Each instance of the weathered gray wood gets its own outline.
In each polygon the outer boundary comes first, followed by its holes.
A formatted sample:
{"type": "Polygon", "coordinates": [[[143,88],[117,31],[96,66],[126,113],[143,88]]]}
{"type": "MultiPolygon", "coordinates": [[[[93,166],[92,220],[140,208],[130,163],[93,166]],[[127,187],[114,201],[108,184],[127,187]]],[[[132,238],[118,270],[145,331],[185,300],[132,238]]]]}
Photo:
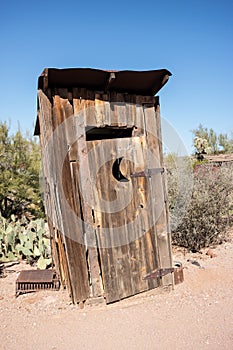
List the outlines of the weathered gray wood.
{"type": "Polygon", "coordinates": [[[129,127],[135,126],[136,122],[135,120],[136,114],[136,96],[134,95],[124,94],[124,98],[126,106],[126,122],[129,127]]]}
{"type": "MultiPolygon", "coordinates": [[[[110,176],[110,163],[105,161],[105,153],[106,141],[93,141],[93,143],[95,154],[96,172],[98,169],[97,190],[97,197],[96,201],[98,204],[98,215],[96,215],[97,223],[97,231],[98,247],[100,255],[101,268],[104,290],[104,294],[107,303],[120,300],[119,291],[116,269],[117,270],[116,262],[115,251],[113,244],[112,216],[105,211],[108,209],[109,193],[110,185],[111,181],[110,176]],[[101,199],[106,201],[106,207],[105,209],[101,203],[101,199]],[[104,164],[99,169],[98,168],[98,164],[104,164]],[[105,230],[108,230],[106,235],[105,230]]],[[[110,143],[107,141],[108,145],[110,143]]]]}
{"type": "MultiPolygon", "coordinates": [[[[93,297],[105,295],[106,302],[109,303],[158,286],[161,280],[142,280],[145,275],[158,267],[171,267],[171,244],[167,200],[165,196],[166,184],[163,174],[157,174],[150,177],[131,178],[130,174],[151,168],[162,167],[162,151],[158,97],[129,95],[113,92],[107,94],[99,93],[82,88],[75,88],[72,92],[65,89],[57,89],[48,92],[49,98],[39,91],[39,118],[45,178],[47,183],[46,196],[46,211],[51,216],[50,227],[55,263],[59,269],[63,284],[67,285],[73,301],[82,304],[90,295],[90,283],[93,297]],[[102,127],[106,126],[133,127],[133,137],[93,141],[86,141],[86,127],[102,127]],[[113,177],[112,170],[114,161],[122,157],[121,171],[130,182],[121,183],[113,177]],[[50,155],[46,150],[46,143],[62,124],[61,138],[53,141],[53,148],[50,155]],[[62,170],[62,174],[58,174],[60,157],[65,147],[67,151],[62,170]],[[84,223],[78,226],[74,218],[70,218],[67,207],[84,223]],[[111,205],[117,199],[121,209],[110,212],[111,205]],[[132,200],[127,205],[123,204],[131,189],[133,193],[132,200]],[[138,225],[129,225],[135,221],[138,225]],[[104,199],[106,206],[102,207],[104,199]],[[58,179],[62,175],[62,182],[58,179]],[[120,227],[120,232],[115,230],[120,227]],[[89,267],[90,280],[88,274],[89,267]]],[[[163,286],[172,284],[172,275],[162,277],[163,286]]]]}
{"type": "Polygon", "coordinates": [[[116,126],[120,125],[118,123],[117,104],[119,102],[117,98],[117,93],[113,91],[109,93],[110,103],[110,122],[112,126],[116,126]]]}
{"type": "Polygon", "coordinates": [[[74,301],[74,298],[72,288],[71,280],[69,272],[69,268],[67,258],[65,245],[63,242],[63,237],[62,239],[63,234],[58,230],[57,229],[56,236],[56,242],[57,254],[58,258],[60,275],[61,283],[63,287],[68,289],[72,301],[74,301]]]}
{"type": "MultiPolygon", "coordinates": [[[[81,110],[84,115],[85,126],[91,126],[96,125],[96,121],[97,121],[96,117],[95,108],[95,94],[93,91],[87,90],[84,95],[86,96],[80,99],[83,106],[82,110],[81,110]]],[[[76,94],[75,96],[77,96],[76,94]]]]}
{"type": "Polygon", "coordinates": [[[117,101],[115,107],[116,114],[118,119],[118,125],[119,127],[123,127],[127,126],[127,115],[126,111],[125,96],[124,94],[117,93],[116,97],[117,101]]]}
{"type": "MultiPolygon", "coordinates": [[[[79,303],[85,301],[89,296],[89,291],[85,282],[86,278],[83,282],[81,277],[86,275],[87,277],[86,265],[82,264],[85,253],[85,248],[81,241],[82,237],[82,227],[75,225],[75,218],[70,214],[69,210],[75,210],[74,205],[75,202],[72,184],[72,179],[70,169],[70,165],[68,156],[66,156],[63,165],[62,174],[56,174],[62,178],[62,180],[58,181],[58,205],[60,205],[60,211],[63,239],[65,245],[69,271],[70,282],[72,290],[73,301],[79,303]],[[60,196],[64,192],[65,199],[60,196]]],[[[68,102],[57,95],[54,98],[54,104],[53,113],[56,114],[56,118],[58,122],[58,125],[63,125],[59,137],[56,144],[56,156],[59,157],[64,153],[64,149],[67,150],[67,136],[66,123],[62,124],[69,116],[72,112],[71,109],[66,109],[64,105],[68,102]]],[[[55,158],[55,164],[57,164],[57,173],[61,169],[58,165],[60,160],[55,158]]]]}
{"type": "Polygon", "coordinates": [[[95,94],[94,109],[92,113],[95,118],[95,122],[93,122],[90,124],[90,122],[87,123],[90,125],[92,125],[99,127],[103,127],[105,123],[104,122],[104,103],[101,97],[102,97],[102,95],[98,93],[95,94]]]}
{"type": "MultiPolygon", "coordinates": [[[[151,178],[140,178],[141,183],[140,188],[144,189],[140,192],[139,196],[141,197],[142,214],[141,216],[143,229],[145,233],[142,239],[142,249],[145,253],[145,259],[146,273],[158,268],[158,255],[156,231],[153,220],[154,214],[154,210],[153,201],[155,194],[152,189],[151,182],[151,178]]],[[[136,117],[139,128],[142,128],[142,135],[140,138],[140,144],[141,148],[139,147],[138,153],[141,153],[141,157],[144,163],[144,170],[148,169],[150,165],[148,161],[148,154],[152,154],[154,150],[150,148],[153,145],[149,145],[146,135],[147,135],[146,123],[145,122],[143,110],[143,103],[144,99],[138,96],[137,101],[137,110],[136,117]]],[[[159,280],[148,280],[148,289],[154,288],[159,286],[159,280]]]]}
{"type": "MultiPolygon", "coordinates": [[[[55,128],[52,124],[53,120],[52,115],[52,109],[51,104],[49,100],[45,94],[40,90],[38,92],[38,96],[40,112],[39,116],[40,128],[40,140],[42,149],[42,153],[43,169],[45,181],[45,204],[46,212],[51,229],[50,233],[53,244],[54,249],[57,249],[57,257],[60,256],[59,251],[59,237],[57,233],[58,232],[54,227],[58,226],[61,227],[60,217],[56,205],[56,197],[54,193],[56,170],[54,167],[54,157],[53,146],[49,151],[47,146],[50,141],[52,134],[51,130],[55,128]]],[[[71,295],[72,292],[71,289],[70,279],[66,269],[67,263],[66,257],[62,256],[64,257],[62,266],[60,263],[56,267],[60,274],[63,285],[65,283],[71,295]]],[[[55,258],[55,263],[58,263],[59,260],[55,258]]]]}
{"type": "MultiPolygon", "coordinates": [[[[139,234],[140,234],[139,242],[141,250],[139,254],[141,262],[141,275],[140,273],[141,284],[139,285],[142,290],[150,289],[159,286],[156,280],[146,282],[142,280],[145,275],[150,271],[154,270],[157,266],[156,257],[156,252],[152,245],[151,236],[153,233],[152,214],[152,203],[150,189],[150,185],[148,179],[144,177],[140,177],[131,180],[136,182],[137,190],[138,188],[136,205],[137,207],[138,215],[140,218],[140,225],[139,223],[140,230],[139,234]]],[[[138,143],[137,152],[135,156],[135,164],[139,166],[140,164],[140,167],[135,168],[135,172],[146,169],[147,165],[147,160],[145,156],[146,145],[144,145],[145,141],[145,136],[141,136],[143,137],[138,138],[138,143]]]]}
{"type": "MultiPolygon", "coordinates": [[[[167,258],[165,263],[168,264],[169,262],[171,267],[173,263],[172,260],[172,245],[171,238],[170,217],[169,210],[168,195],[167,180],[166,176],[166,172],[165,171],[162,175],[162,179],[163,189],[165,213],[166,218],[167,234],[167,244],[164,248],[166,252],[163,253],[166,254],[167,258]]],[[[159,149],[161,164],[163,167],[163,156],[162,139],[161,124],[160,109],[159,100],[158,96],[156,101],[155,108],[155,116],[157,128],[158,137],[159,149]]],[[[163,281],[165,285],[171,284],[173,289],[174,287],[174,276],[170,275],[163,281]]]]}
{"type": "MultiPolygon", "coordinates": [[[[129,182],[122,182],[118,181],[113,177],[112,173],[112,169],[113,163],[123,155],[127,153],[127,149],[129,148],[129,139],[125,138],[123,139],[114,139],[109,142],[108,149],[108,153],[110,148],[113,157],[112,161],[113,162],[109,163],[110,183],[110,188],[115,189],[116,193],[116,198],[117,201],[119,206],[119,210],[113,213],[112,216],[113,233],[115,237],[116,246],[114,250],[116,261],[116,276],[118,284],[119,295],[120,299],[122,299],[133,294],[133,291],[131,281],[131,267],[129,253],[129,247],[127,243],[128,236],[127,221],[127,214],[124,200],[128,197],[129,186],[129,182]],[[115,229],[119,230],[120,232],[113,230],[115,229]]],[[[123,118],[121,121],[122,123],[125,118],[125,110],[123,110],[120,117],[123,118]]],[[[110,191],[109,202],[113,201],[115,197],[111,196],[112,191],[110,191]]],[[[121,108],[126,108],[122,104],[121,108]]]]}
{"type": "MultiPolygon", "coordinates": [[[[142,278],[142,273],[143,265],[141,257],[140,241],[139,237],[141,236],[141,228],[140,221],[135,224],[138,214],[138,193],[137,180],[130,178],[130,174],[134,173],[135,156],[136,158],[138,154],[135,151],[135,140],[131,138],[123,140],[128,143],[126,150],[126,157],[132,161],[124,161],[123,159],[122,165],[125,165],[125,168],[122,167],[123,172],[129,180],[129,183],[126,183],[126,185],[130,185],[132,192],[132,197],[131,201],[124,210],[125,214],[125,225],[126,223],[125,233],[128,242],[127,246],[127,250],[129,263],[129,267],[128,276],[126,276],[130,283],[127,288],[128,296],[136,294],[142,291],[147,290],[147,284],[142,278]]],[[[127,196],[128,186],[123,187],[123,193],[126,198],[127,196]]]]}
{"type": "MultiPolygon", "coordinates": [[[[158,255],[159,263],[159,267],[162,268],[171,267],[172,265],[171,256],[170,251],[171,251],[169,234],[169,228],[167,225],[167,214],[165,205],[164,190],[163,182],[162,178],[162,174],[159,173],[151,177],[151,193],[154,198],[153,208],[152,212],[155,213],[155,224],[157,236],[158,255]]],[[[146,135],[147,143],[149,148],[152,153],[152,157],[148,152],[148,164],[150,168],[162,168],[162,156],[160,147],[161,147],[159,138],[158,127],[156,120],[155,113],[155,109],[153,105],[145,105],[144,110],[145,117],[146,135]]],[[[162,285],[173,285],[173,279],[171,274],[162,277],[162,285]]]]}
{"type": "MultiPolygon", "coordinates": [[[[88,253],[91,279],[92,283],[92,291],[94,298],[102,295],[101,281],[100,276],[100,268],[98,262],[98,252],[96,248],[96,235],[93,223],[93,219],[92,212],[93,208],[89,205],[94,201],[90,179],[91,179],[89,166],[88,161],[88,156],[86,139],[85,128],[85,119],[81,117],[76,120],[75,126],[76,128],[77,147],[79,166],[79,177],[78,181],[82,195],[86,195],[88,200],[83,200],[82,204],[82,208],[86,238],[88,249],[88,253]]],[[[81,110],[87,106],[81,105],[78,101],[78,97],[75,90],[73,92],[74,101],[73,99],[74,113],[75,115],[79,115],[81,110]]]]}
{"type": "Polygon", "coordinates": [[[109,94],[105,93],[107,94],[102,94],[103,111],[103,125],[109,125],[111,124],[110,109],[109,94]]]}
{"type": "Polygon", "coordinates": [[[40,89],[38,92],[39,109],[40,107],[39,114],[40,131],[41,131],[40,137],[40,141],[42,150],[42,163],[43,167],[44,187],[45,204],[46,214],[49,219],[53,221],[53,226],[57,222],[56,213],[53,209],[54,205],[53,190],[53,172],[54,174],[53,162],[50,162],[49,157],[54,155],[53,148],[51,154],[48,152],[48,148],[47,146],[49,142],[52,135],[53,130],[52,119],[52,109],[50,100],[47,97],[40,89]]]}

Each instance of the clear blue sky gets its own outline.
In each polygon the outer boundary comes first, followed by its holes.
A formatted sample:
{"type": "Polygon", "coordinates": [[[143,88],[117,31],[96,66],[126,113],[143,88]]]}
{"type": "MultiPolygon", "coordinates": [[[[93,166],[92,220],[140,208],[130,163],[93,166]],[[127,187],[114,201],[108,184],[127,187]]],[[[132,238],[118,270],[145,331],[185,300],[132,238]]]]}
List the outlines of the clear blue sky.
{"type": "Polygon", "coordinates": [[[232,0],[160,1],[88,1],[43,1],[13,1],[1,1],[0,8],[0,121],[11,121],[12,130],[16,130],[18,121],[22,131],[33,130],[36,114],[37,79],[45,67],[89,67],[105,69],[131,70],[144,70],[165,68],[171,71],[173,75],[166,86],[160,91],[161,113],[173,126],[181,136],[189,152],[192,150],[192,135],[190,131],[201,123],[208,128],[212,127],[218,133],[227,133],[233,130],[233,4],[232,0]]]}

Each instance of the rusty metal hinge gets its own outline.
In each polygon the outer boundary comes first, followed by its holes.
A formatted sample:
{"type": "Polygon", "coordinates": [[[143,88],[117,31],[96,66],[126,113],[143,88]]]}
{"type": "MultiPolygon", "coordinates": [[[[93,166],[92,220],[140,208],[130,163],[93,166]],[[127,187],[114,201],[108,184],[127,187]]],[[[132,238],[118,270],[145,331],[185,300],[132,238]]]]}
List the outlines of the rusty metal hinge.
{"type": "Polygon", "coordinates": [[[151,168],[153,169],[148,169],[144,171],[138,172],[135,173],[130,175],[132,177],[151,177],[156,174],[161,173],[165,172],[164,171],[164,168],[151,168]]]}
{"type": "Polygon", "coordinates": [[[152,279],[161,278],[166,275],[170,273],[174,272],[174,268],[170,267],[172,268],[162,268],[154,270],[143,277],[143,281],[144,280],[152,279]]]}

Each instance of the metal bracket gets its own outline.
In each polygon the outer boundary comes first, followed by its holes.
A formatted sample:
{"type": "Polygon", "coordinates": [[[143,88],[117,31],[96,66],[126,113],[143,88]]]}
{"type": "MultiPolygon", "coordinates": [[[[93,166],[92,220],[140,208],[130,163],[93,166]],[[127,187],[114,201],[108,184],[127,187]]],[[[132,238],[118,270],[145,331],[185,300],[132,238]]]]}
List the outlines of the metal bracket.
{"type": "Polygon", "coordinates": [[[170,273],[174,272],[174,268],[162,268],[154,270],[143,277],[143,281],[144,280],[152,279],[161,278],[166,275],[170,273]]]}
{"type": "Polygon", "coordinates": [[[161,173],[162,173],[164,172],[164,168],[151,168],[153,169],[148,169],[144,171],[138,172],[135,173],[130,175],[130,177],[151,177],[156,174],[161,173]]]}

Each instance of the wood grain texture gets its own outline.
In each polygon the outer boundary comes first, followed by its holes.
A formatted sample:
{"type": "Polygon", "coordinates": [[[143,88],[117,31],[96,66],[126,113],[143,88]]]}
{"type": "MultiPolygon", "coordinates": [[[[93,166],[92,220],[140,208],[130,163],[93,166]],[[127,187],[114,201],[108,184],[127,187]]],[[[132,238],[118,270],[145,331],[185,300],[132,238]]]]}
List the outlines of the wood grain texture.
{"type": "Polygon", "coordinates": [[[91,182],[91,177],[88,159],[88,151],[87,147],[85,127],[86,127],[85,120],[80,114],[80,109],[86,109],[87,107],[84,101],[80,103],[80,98],[78,101],[77,91],[74,91],[73,94],[74,99],[73,103],[74,107],[74,115],[80,115],[80,118],[77,118],[75,125],[75,129],[77,142],[77,148],[79,167],[78,177],[78,181],[81,193],[85,198],[82,202],[83,223],[85,230],[86,239],[88,252],[88,259],[90,268],[89,272],[91,276],[92,293],[94,297],[102,296],[102,288],[100,274],[100,269],[98,261],[98,252],[96,246],[96,236],[94,224],[93,219],[93,211],[92,204],[94,200],[91,182]]]}
{"type": "Polygon", "coordinates": [[[159,173],[148,177],[130,177],[134,173],[162,167],[162,149],[159,104],[158,97],[148,96],[139,96],[114,92],[103,93],[82,88],[56,89],[48,91],[48,96],[38,91],[39,105],[38,114],[41,134],[40,139],[42,150],[43,168],[46,185],[45,198],[47,215],[51,218],[49,223],[54,261],[59,271],[63,285],[67,286],[73,302],[82,304],[87,298],[104,296],[107,304],[162,285],[172,285],[172,275],[165,276],[161,279],[149,280],[142,279],[146,274],[157,268],[171,266],[171,240],[166,190],[166,180],[164,175],[159,173]],[[107,127],[132,128],[132,137],[114,138],[109,134],[107,139],[87,141],[86,137],[88,128],[107,127]],[[45,147],[59,129],[59,137],[52,139],[52,148],[45,147]],[[61,155],[64,156],[61,172],[61,155]],[[118,164],[119,169],[114,168],[113,164],[118,164]]]}
{"type": "MultiPolygon", "coordinates": [[[[168,224],[165,195],[165,189],[163,181],[163,175],[159,173],[153,176],[152,176],[150,180],[151,184],[151,192],[153,203],[152,213],[155,215],[154,222],[155,220],[156,235],[155,240],[158,248],[157,253],[159,261],[159,267],[162,268],[171,267],[172,265],[171,257],[170,234],[168,224]]],[[[148,153],[149,168],[162,168],[162,147],[160,129],[160,123],[158,126],[158,119],[156,119],[156,113],[160,113],[157,111],[155,114],[155,107],[152,105],[145,105],[144,109],[146,136],[148,147],[152,152],[152,156],[148,153]]],[[[161,281],[163,285],[173,285],[173,278],[171,274],[162,277],[161,281]]]]}

